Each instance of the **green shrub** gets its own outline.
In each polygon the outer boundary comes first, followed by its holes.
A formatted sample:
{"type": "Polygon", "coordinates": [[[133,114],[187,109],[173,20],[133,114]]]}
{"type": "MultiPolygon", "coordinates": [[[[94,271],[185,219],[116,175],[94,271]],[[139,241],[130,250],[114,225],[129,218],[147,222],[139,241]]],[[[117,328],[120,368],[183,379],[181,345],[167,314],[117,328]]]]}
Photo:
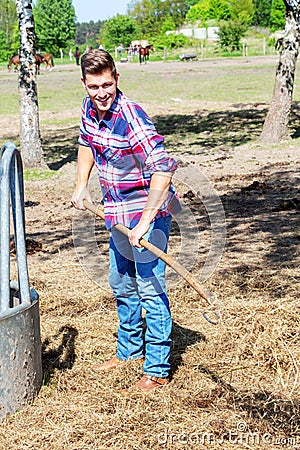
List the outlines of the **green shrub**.
{"type": "Polygon", "coordinates": [[[241,47],[241,38],[244,37],[248,28],[246,25],[236,20],[230,20],[228,21],[220,21],[219,26],[219,30],[218,34],[220,39],[219,43],[222,49],[231,50],[229,51],[239,50],[241,47]]]}
{"type": "Polygon", "coordinates": [[[185,47],[191,44],[191,39],[182,34],[178,34],[172,33],[167,35],[163,34],[158,36],[153,39],[153,44],[156,49],[161,50],[164,48],[172,49],[185,47]]]}

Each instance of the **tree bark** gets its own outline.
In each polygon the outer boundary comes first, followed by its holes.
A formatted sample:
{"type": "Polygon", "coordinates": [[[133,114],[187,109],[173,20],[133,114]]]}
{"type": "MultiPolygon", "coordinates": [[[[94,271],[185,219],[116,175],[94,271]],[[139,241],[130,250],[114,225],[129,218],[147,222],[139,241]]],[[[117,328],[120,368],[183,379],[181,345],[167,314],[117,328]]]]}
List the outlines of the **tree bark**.
{"type": "Polygon", "coordinates": [[[20,120],[20,146],[23,162],[25,167],[45,166],[43,157],[39,123],[39,115],[38,100],[36,80],[35,43],[36,39],[34,27],[34,22],[32,10],[32,0],[16,0],[16,4],[18,16],[20,35],[20,65],[19,80],[20,120]]]}
{"type": "Polygon", "coordinates": [[[277,66],[273,95],[268,113],[266,117],[261,135],[260,140],[265,142],[274,143],[290,139],[289,119],[291,108],[297,57],[299,49],[299,26],[298,21],[291,10],[287,10],[286,17],[286,23],[282,46],[280,53],[279,62],[277,66]]]}

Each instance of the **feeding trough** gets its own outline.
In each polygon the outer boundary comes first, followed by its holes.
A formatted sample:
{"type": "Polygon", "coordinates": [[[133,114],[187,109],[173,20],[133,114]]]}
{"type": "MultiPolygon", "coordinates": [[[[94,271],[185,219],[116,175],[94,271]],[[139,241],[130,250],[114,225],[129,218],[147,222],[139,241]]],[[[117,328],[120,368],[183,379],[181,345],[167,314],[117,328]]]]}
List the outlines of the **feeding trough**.
{"type": "Polygon", "coordinates": [[[21,155],[13,143],[7,143],[0,149],[0,421],[8,414],[13,413],[32,401],[40,388],[42,380],[41,345],[40,334],[39,301],[37,292],[29,286],[26,252],[23,175],[21,155]],[[18,270],[18,281],[10,280],[10,230],[11,208],[13,219],[17,266],[18,270]]]}

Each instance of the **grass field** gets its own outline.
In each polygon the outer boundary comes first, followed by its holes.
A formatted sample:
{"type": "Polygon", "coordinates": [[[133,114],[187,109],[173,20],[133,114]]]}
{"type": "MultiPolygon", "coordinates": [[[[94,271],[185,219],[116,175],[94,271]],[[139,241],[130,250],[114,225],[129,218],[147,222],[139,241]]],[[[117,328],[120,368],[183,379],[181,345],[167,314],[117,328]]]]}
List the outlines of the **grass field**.
{"type": "MultiPolygon", "coordinates": [[[[184,100],[196,101],[241,103],[254,102],[269,102],[271,97],[277,59],[274,55],[267,57],[257,57],[257,62],[249,64],[246,58],[210,59],[196,62],[177,62],[155,63],[141,66],[137,63],[119,64],[119,70],[121,75],[120,86],[128,95],[141,102],[155,102],[156,97],[161,99],[161,103],[167,105],[172,102],[171,98],[178,97],[178,92],[184,100]]],[[[60,112],[67,108],[71,110],[78,107],[84,92],[80,82],[80,69],[74,64],[57,65],[52,72],[42,70],[38,80],[38,92],[40,111],[60,112]],[[59,91],[59,96],[55,95],[59,91]]],[[[18,110],[17,73],[9,73],[4,68],[1,72],[0,109],[0,115],[15,114],[18,110]]],[[[294,96],[295,101],[299,101],[298,77],[296,77],[294,96]]]]}
{"type": "MultiPolygon", "coordinates": [[[[169,251],[214,293],[221,315],[219,325],[210,325],[201,315],[207,304],[185,283],[168,271],[169,294],[173,318],[171,365],[171,383],[161,392],[153,392],[146,396],[135,393],[125,397],[119,391],[133,384],[141,375],[141,368],[130,362],[101,378],[93,369],[93,365],[114,356],[118,321],[113,297],[107,289],[107,233],[100,221],[95,221],[88,213],[76,212],[70,204],[76,173],[76,155],[81,100],[84,94],[78,68],[74,65],[57,66],[52,72],[43,71],[38,79],[41,130],[44,152],[50,171],[26,170],[25,207],[30,282],[40,295],[43,373],[43,385],[33,403],[5,419],[0,425],[0,450],[147,450],[194,448],[221,450],[263,449],[300,449],[299,342],[299,294],[300,290],[299,215],[300,195],[299,91],[297,74],[290,122],[292,139],[279,145],[261,144],[258,139],[272,94],[277,56],[225,59],[213,59],[190,62],[151,62],[147,65],[119,64],[121,90],[144,106],[165,138],[168,151],[181,162],[175,184],[187,215],[175,218],[171,232],[169,251]],[[82,247],[75,243],[81,228],[91,231],[82,247]]],[[[17,75],[1,70],[0,75],[0,105],[1,145],[8,140],[19,143],[17,75]]],[[[99,203],[98,183],[94,175],[90,186],[94,202],[99,203]]],[[[16,259],[12,253],[12,278],[16,276],[16,259]]]]}
{"type": "MultiPolygon", "coordinates": [[[[121,76],[121,87],[131,95],[138,96],[137,100],[150,99],[156,92],[164,101],[170,97],[175,96],[179,91],[188,99],[237,102],[243,97],[244,101],[252,100],[254,91],[258,101],[269,101],[276,59],[268,57],[264,63],[264,58],[258,58],[258,62],[256,67],[251,64],[251,71],[248,70],[247,60],[243,59],[206,60],[196,67],[193,63],[183,62],[175,64],[168,62],[161,66],[160,71],[156,71],[157,64],[141,65],[137,63],[119,64],[121,76]],[[164,83],[164,77],[168,74],[168,84],[164,83]],[[149,90],[144,86],[146,77],[149,90]],[[261,86],[269,86],[269,90],[264,90],[261,86]],[[242,61],[240,65],[237,61],[242,61]]],[[[68,104],[72,107],[77,105],[83,94],[82,86],[79,82],[80,74],[80,69],[74,65],[67,64],[62,66],[58,66],[51,72],[41,71],[38,81],[39,104],[42,111],[48,109],[56,111],[68,104]],[[55,83],[57,73],[65,73],[66,77],[59,77],[59,85],[55,83]],[[60,93],[59,98],[54,94],[58,89],[60,93]]],[[[18,107],[17,83],[17,73],[9,73],[3,68],[1,75],[2,88],[0,94],[0,114],[15,113],[18,107]],[[9,95],[9,104],[5,99],[9,95]]]]}

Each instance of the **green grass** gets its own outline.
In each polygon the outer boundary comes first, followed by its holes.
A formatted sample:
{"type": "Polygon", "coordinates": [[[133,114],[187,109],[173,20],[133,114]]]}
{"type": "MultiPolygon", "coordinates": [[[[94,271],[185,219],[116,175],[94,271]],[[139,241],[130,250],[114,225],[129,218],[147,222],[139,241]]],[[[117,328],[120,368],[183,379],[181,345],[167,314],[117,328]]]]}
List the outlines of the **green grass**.
{"type": "Polygon", "coordinates": [[[57,171],[52,171],[48,169],[36,168],[32,168],[30,169],[24,169],[24,180],[26,181],[30,181],[45,180],[57,175],[57,171]]]}
{"type": "Polygon", "coordinates": [[[234,60],[230,61],[224,66],[220,60],[215,60],[214,65],[206,66],[196,65],[192,62],[179,62],[176,69],[172,68],[168,73],[168,62],[164,71],[142,66],[138,69],[134,65],[120,66],[121,77],[120,86],[126,93],[137,101],[146,101],[152,102],[158,99],[160,103],[169,102],[171,98],[178,97],[185,100],[191,100],[234,103],[269,102],[271,97],[274,80],[274,63],[266,65],[252,67],[250,72],[247,62],[234,60]]]}
{"type": "MultiPolygon", "coordinates": [[[[239,57],[231,58],[218,58],[187,62],[163,63],[153,62],[150,56],[150,63],[144,66],[137,63],[117,64],[120,75],[120,87],[128,97],[142,104],[152,105],[154,110],[156,106],[159,110],[171,108],[178,107],[178,113],[185,113],[197,109],[197,103],[210,102],[213,108],[217,110],[231,104],[245,105],[259,103],[268,104],[271,100],[274,83],[276,66],[278,60],[275,56],[266,60],[260,57],[250,64],[248,59],[239,57]],[[183,107],[180,102],[175,105],[174,98],[178,98],[185,102],[183,107]]],[[[78,125],[80,118],[80,105],[85,93],[80,80],[80,69],[74,64],[69,65],[56,65],[53,71],[42,71],[37,80],[40,120],[41,125],[50,125],[59,127],[66,125],[78,125]]],[[[10,115],[16,116],[19,112],[18,79],[17,74],[0,71],[0,117],[9,120],[10,115]]],[[[299,76],[296,72],[293,96],[293,101],[300,101],[299,76]]]]}
{"type": "Polygon", "coordinates": [[[43,125],[46,125],[57,126],[57,128],[60,128],[62,126],[66,126],[75,125],[79,126],[79,115],[70,118],[70,117],[63,119],[54,119],[56,118],[50,119],[52,118],[46,119],[44,117],[43,121],[43,125]]]}
{"type": "MultiPolygon", "coordinates": [[[[55,113],[70,108],[80,105],[84,92],[80,80],[80,73],[79,68],[75,67],[68,70],[62,70],[60,66],[56,66],[51,72],[43,70],[37,78],[37,86],[39,106],[40,111],[50,111],[55,113]]],[[[0,90],[0,115],[15,114],[19,112],[18,77],[18,73],[3,71],[0,76],[1,83],[0,90]]]]}

